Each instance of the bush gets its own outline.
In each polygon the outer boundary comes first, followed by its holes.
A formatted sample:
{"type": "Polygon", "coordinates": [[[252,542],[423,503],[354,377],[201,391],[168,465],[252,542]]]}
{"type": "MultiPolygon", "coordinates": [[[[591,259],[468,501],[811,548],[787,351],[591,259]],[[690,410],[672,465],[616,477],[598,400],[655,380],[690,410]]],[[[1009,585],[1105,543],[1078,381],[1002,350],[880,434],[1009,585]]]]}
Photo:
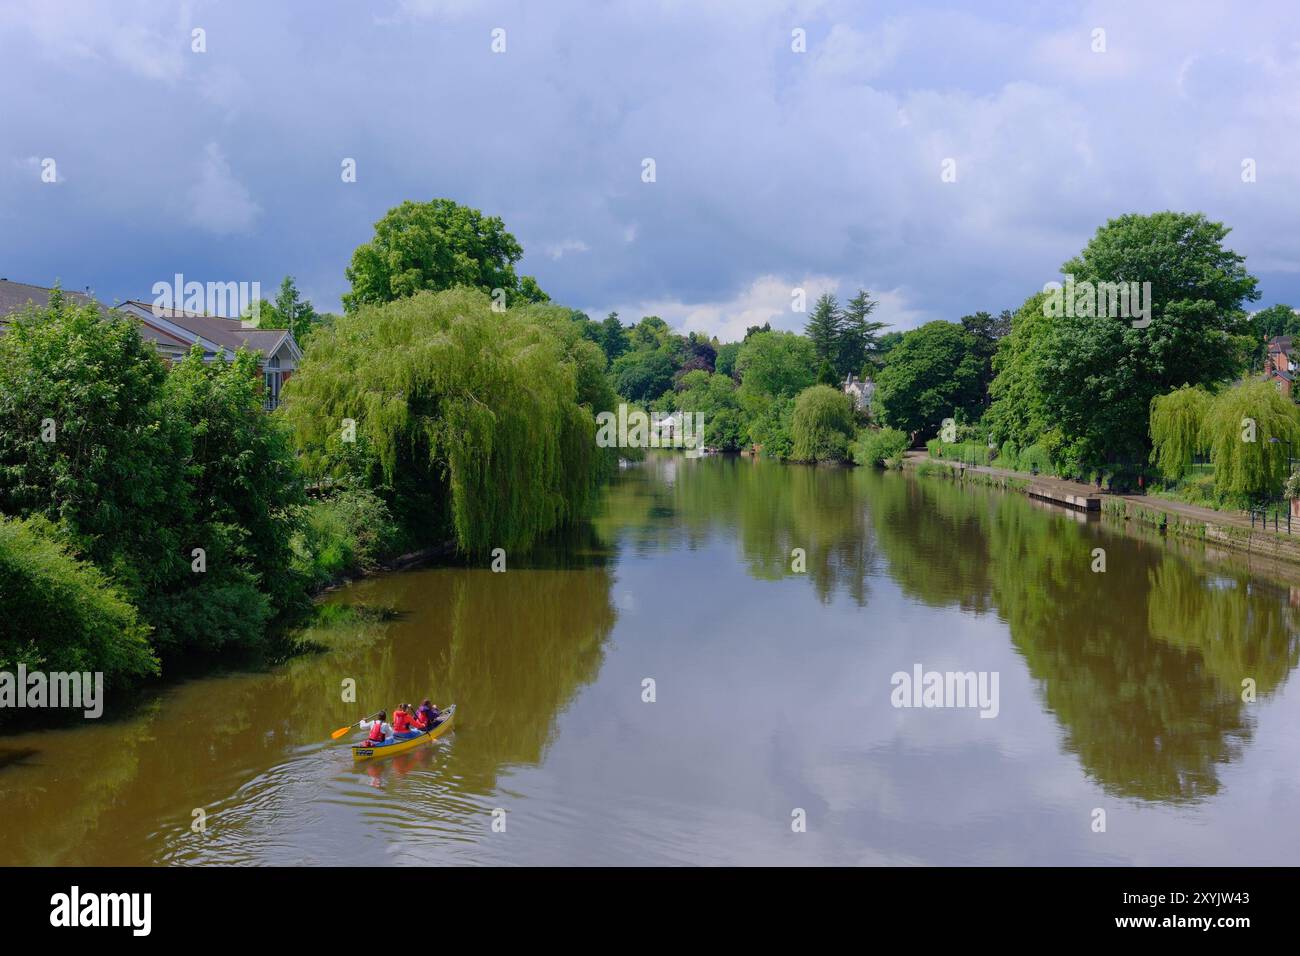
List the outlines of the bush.
{"type": "Polygon", "coordinates": [[[107,683],[116,684],[159,673],[159,665],[149,646],[148,629],[119,588],[92,564],[76,559],[55,537],[54,526],[43,519],[18,520],[0,517],[0,670],[12,670],[20,663],[30,668],[52,671],[103,672],[107,683]]]}
{"type": "Polygon", "coordinates": [[[901,459],[910,444],[906,433],[896,429],[864,429],[851,447],[853,459],[858,465],[883,466],[892,461],[901,459]]]}
{"type": "Polygon", "coordinates": [[[1009,470],[1020,470],[1019,461],[1019,450],[1016,445],[1011,440],[1004,442],[998,455],[994,462],[997,467],[1009,470]]]}
{"type": "Polygon", "coordinates": [[[974,441],[945,443],[938,439],[932,439],[926,442],[927,450],[931,458],[939,458],[957,461],[970,462],[980,465],[987,465],[992,461],[996,449],[991,449],[981,441],[974,441]]]}
{"type": "Polygon", "coordinates": [[[384,501],[371,491],[359,488],[345,491],[330,499],[315,501],[308,506],[302,530],[294,539],[295,565],[317,587],[347,575],[375,569],[384,557],[390,555],[399,538],[399,532],[384,501]]]}
{"type": "Polygon", "coordinates": [[[1048,474],[1052,473],[1053,468],[1051,459],[1046,450],[1037,444],[1033,444],[1024,449],[1018,457],[1018,471],[1032,472],[1036,469],[1039,473],[1048,474]]]}

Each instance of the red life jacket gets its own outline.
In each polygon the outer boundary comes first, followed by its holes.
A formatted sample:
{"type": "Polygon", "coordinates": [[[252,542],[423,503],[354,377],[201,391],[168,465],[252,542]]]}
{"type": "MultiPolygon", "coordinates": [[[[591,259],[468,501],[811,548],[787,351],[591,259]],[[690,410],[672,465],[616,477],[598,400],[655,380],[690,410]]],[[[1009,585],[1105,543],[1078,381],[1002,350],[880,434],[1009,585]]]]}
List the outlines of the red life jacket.
{"type": "Polygon", "coordinates": [[[409,731],[410,727],[410,718],[408,713],[402,710],[398,710],[394,712],[392,724],[395,733],[404,733],[409,731]]]}
{"type": "Polygon", "coordinates": [[[368,740],[373,743],[381,743],[384,739],[384,735],[382,727],[382,721],[376,720],[371,727],[368,740]]]}
{"type": "Polygon", "coordinates": [[[422,709],[416,713],[414,721],[415,728],[419,730],[427,730],[429,726],[427,715],[422,709]]]}

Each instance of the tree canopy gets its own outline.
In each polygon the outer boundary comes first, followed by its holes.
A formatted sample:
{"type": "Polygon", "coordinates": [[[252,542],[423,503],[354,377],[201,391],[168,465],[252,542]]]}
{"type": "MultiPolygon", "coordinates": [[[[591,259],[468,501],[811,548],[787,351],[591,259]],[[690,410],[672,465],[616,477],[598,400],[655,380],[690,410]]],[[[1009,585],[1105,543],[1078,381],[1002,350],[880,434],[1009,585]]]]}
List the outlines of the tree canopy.
{"type": "Polygon", "coordinates": [[[391,210],[375,224],[375,237],[355,250],[346,273],[352,289],[342,297],[346,311],[353,312],[366,304],[379,304],[414,295],[422,291],[440,291],[463,285],[491,294],[496,289],[505,290],[507,306],[548,301],[531,276],[517,277],[514,267],[523,254],[522,247],[500,219],[444,198],[425,202],[406,201],[391,210]]]}
{"type": "Polygon", "coordinates": [[[360,308],[314,336],[300,370],[285,388],[284,407],[307,466],[314,474],[358,474],[389,497],[398,516],[428,512],[426,522],[441,514],[465,551],[528,546],[539,535],[581,513],[609,463],[603,449],[596,449],[594,409],[579,402],[580,380],[598,390],[604,354],[581,336],[567,309],[537,307],[494,312],[487,294],[464,288],[360,308]],[[355,423],[355,442],[348,446],[345,420],[355,423]]]}
{"type": "Polygon", "coordinates": [[[876,397],[886,425],[910,433],[936,433],[942,419],[962,413],[971,414],[979,408],[982,365],[973,337],[957,324],[935,320],[908,332],[888,354],[876,380],[877,388],[876,397]]]}

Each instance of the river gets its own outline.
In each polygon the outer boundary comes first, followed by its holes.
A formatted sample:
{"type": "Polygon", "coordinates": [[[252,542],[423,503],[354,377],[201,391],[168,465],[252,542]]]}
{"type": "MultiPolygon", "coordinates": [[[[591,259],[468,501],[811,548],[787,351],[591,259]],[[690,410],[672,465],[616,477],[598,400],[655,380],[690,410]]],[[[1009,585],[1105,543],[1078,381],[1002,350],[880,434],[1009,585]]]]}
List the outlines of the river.
{"type": "Polygon", "coordinates": [[[371,577],[330,593],[327,602],[351,609],[310,636],[329,648],[267,670],[190,679],[144,694],[123,716],[0,738],[0,864],[504,864],[1286,864],[1300,858],[1300,692],[1296,685],[1300,586],[1226,558],[1004,493],[869,469],[810,468],[732,457],[685,458],[664,453],[621,470],[592,521],[529,556],[506,556],[506,570],[450,565],[371,577]],[[448,738],[384,761],[357,764],[330,731],[374,709],[424,697],[459,706],[448,738]],[[997,675],[997,708],[894,706],[893,674],[932,670],[997,675]],[[342,701],[346,680],[356,681],[357,704],[342,701]],[[1107,570],[1091,570],[1101,547],[1107,570]]]}

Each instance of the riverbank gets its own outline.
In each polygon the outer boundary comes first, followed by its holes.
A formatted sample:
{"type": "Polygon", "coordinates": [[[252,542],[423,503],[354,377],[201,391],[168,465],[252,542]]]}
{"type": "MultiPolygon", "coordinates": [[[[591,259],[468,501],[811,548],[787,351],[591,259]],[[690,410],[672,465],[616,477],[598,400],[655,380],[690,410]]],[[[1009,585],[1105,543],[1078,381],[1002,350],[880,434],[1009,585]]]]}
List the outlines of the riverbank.
{"type": "Polygon", "coordinates": [[[903,458],[903,467],[924,475],[940,468],[947,470],[946,478],[1028,494],[1039,488],[1056,491],[1050,498],[1060,504],[1082,496],[1099,501],[1098,509],[1105,518],[1152,528],[1169,537],[1202,541],[1300,569],[1300,536],[1253,527],[1248,516],[1216,511],[1200,506],[1144,495],[1112,494],[1054,477],[1022,473],[986,466],[967,465],[929,457],[927,453],[910,451],[903,458]]]}

